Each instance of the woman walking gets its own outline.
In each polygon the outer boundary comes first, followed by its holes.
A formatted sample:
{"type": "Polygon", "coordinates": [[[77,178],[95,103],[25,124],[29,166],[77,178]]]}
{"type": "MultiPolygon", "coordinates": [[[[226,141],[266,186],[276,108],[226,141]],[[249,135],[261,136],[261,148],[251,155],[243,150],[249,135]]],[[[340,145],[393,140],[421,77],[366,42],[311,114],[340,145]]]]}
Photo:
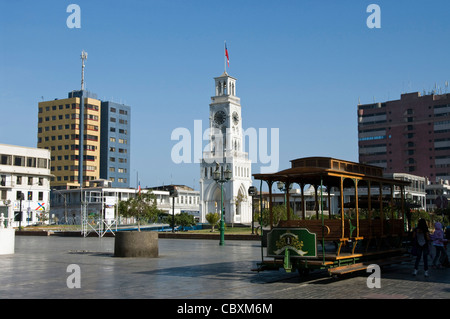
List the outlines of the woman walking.
{"type": "Polygon", "coordinates": [[[428,227],[424,219],[420,219],[416,228],[413,233],[413,240],[417,248],[417,255],[413,275],[417,275],[419,263],[422,256],[423,256],[424,268],[425,273],[424,274],[427,278],[428,274],[428,258],[429,250],[428,245],[429,247],[430,237],[428,227]]]}
{"type": "Polygon", "coordinates": [[[435,268],[440,268],[442,264],[439,260],[440,257],[445,258],[446,253],[444,249],[444,244],[446,241],[446,239],[444,239],[444,233],[442,229],[442,225],[440,222],[436,222],[435,225],[435,231],[433,235],[433,240],[432,244],[435,248],[436,253],[432,263],[432,267],[435,268]],[[439,261],[439,265],[437,264],[439,261]]]}

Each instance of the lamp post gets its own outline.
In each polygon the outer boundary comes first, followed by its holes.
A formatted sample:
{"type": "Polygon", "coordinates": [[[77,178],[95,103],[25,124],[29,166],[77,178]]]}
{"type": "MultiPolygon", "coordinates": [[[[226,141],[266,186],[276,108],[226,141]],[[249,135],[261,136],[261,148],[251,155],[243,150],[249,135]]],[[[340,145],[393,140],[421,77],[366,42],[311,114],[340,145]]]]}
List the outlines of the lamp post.
{"type": "Polygon", "coordinates": [[[24,199],[24,193],[22,192],[20,192],[19,197],[20,203],[19,220],[19,229],[21,232],[22,228],[21,224],[22,222],[22,202],[24,199]]]}
{"type": "Polygon", "coordinates": [[[254,196],[257,196],[258,192],[256,187],[254,186],[250,186],[248,190],[249,197],[250,196],[252,196],[252,236],[254,233],[254,200],[253,202],[254,196]]]}
{"type": "Polygon", "coordinates": [[[175,215],[174,211],[175,203],[175,198],[178,197],[178,192],[175,186],[173,186],[173,187],[169,192],[169,196],[172,197],[172,231],[174,234],[175,230],[175,215]]]}
{"type": "Polygon", "coordinates": [[[225,171],[221,173],[220,170],[220,166],[217,162],[216,165],[216,169],[213,174],[213,178],[218,185],[219,183],[221,190],[221,211],[220,232],[220,240],[219,245],[222,246],[225,244],[224,239],[224,229],[225,231],[224,216],[223,195],[223,184],[227,182],[231,179],[232,172],[231,171],[228,167],[225,171]]]}
{"type": "Polygon", "coordinates": [[[286,187],[284,182],[279,181],[278,183],[277,181],[277,187],[280,191],[284,192],[284,201],[286,213],[287,213],[287,209],[286,196],[286,192],[292,188],[292,184],[288,184],[290,185],[287,187],[286,187]]]}

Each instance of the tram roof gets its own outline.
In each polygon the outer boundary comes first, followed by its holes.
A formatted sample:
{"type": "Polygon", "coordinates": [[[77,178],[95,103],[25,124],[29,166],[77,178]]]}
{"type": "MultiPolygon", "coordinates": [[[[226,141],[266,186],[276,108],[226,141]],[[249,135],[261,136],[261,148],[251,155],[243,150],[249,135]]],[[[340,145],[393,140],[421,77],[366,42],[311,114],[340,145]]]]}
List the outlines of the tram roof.
{"type": "Polygon", "coordinates": [[[407,186],[411,182],[383,177],[383,169],[379,167],[370,165],[327,157],[308,157],[291,160],[291,168],[274,173],[258,174],[253,174],[254,178],[260,180],[264,180],[273,182],[278,181],[293,183],[301,183],[306,184],[319,185],[322,181],[324,185],[335,186],[339,185],[341,177],[348,178],[354,178],[365,181],[378,182],[378,183],[402,186],[407,186]]]}

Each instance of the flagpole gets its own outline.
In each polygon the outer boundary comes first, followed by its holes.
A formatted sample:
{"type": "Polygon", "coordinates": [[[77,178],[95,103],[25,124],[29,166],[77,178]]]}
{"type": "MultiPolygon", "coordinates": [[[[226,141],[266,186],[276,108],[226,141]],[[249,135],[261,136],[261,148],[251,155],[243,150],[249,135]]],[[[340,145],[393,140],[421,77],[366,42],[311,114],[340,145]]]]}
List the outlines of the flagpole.
{"type": "Polygon", "coordinates": [[[226,54],[226,41],[224,41],[224,70],[226,74],[226,67],[227,63],[226,54]]]}

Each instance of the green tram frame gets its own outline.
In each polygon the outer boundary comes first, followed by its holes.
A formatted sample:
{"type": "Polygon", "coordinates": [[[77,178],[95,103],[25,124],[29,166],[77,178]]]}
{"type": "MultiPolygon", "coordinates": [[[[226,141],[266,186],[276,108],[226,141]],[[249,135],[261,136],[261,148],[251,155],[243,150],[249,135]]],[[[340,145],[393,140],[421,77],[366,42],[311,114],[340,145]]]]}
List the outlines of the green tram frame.
{"type": "MultiPolygon", "coordinates": [[[[313,269],[327,269],[330,275],[338,275],[367,269],[370,264],[376,264],[380,266],[403,262],[410,258],[403,243],[407,236],[408,222],[405,215],[405,189],[410,183],[406,181],[384,178],[382,168],[328,157],[309,157],[291,160],[291,168],[270,174],[253,174],[254,178],[261,181],[261,192],[263,180],[269,185],[269,230],[267,236],[267,256],[274,260],[262,260],[258,265],[257,271],[283,268],[288,272],[297,269],[301,275],[313,269]],[[302,219],[292,219],[290,204],[286,205],[287,213],[287,220],[280,220],[277,225],[273,225],[272,184],[280,181],[285,183],[285,189],[289,190],[288,184],[296,183],[300,186],[302,201],[302,219]],[[328,195],[328,209],[331,205],[330,191],[332,187],[338,188],[340,199],[340,212],[336,215],[331,215],[330,208],[328,219],[324,218],[323,208],[319,213],[319,195],[323,204],[322,191],[318,192],[319,185],[321,190],[326,187],[328,195]],[[303,188],[309,184],[315,187],[316,219],[306,219],[303,188]],[[344,204],[344,188],[354,188],[354,202],[344,204]],[[358,190],[362,187],[367,187],[367,195],[358,197],[358,190]],[[400,189],[401,199],[394,198],[394,187],[400,189]],[[360,210],[363,206],[367,209],[365,218],[361,218],[360,210]],[[383,190],[387,186],[390,190],[390,196],[383,196],[383,190]],[[372,195],[374,187],[379,189],[378,194],[372,195]]],[[[289,204],[289,191],[285,191],[286,201],[289,204]]],[[[263,251],[263,237],[260,250],[263,251]]]]}

